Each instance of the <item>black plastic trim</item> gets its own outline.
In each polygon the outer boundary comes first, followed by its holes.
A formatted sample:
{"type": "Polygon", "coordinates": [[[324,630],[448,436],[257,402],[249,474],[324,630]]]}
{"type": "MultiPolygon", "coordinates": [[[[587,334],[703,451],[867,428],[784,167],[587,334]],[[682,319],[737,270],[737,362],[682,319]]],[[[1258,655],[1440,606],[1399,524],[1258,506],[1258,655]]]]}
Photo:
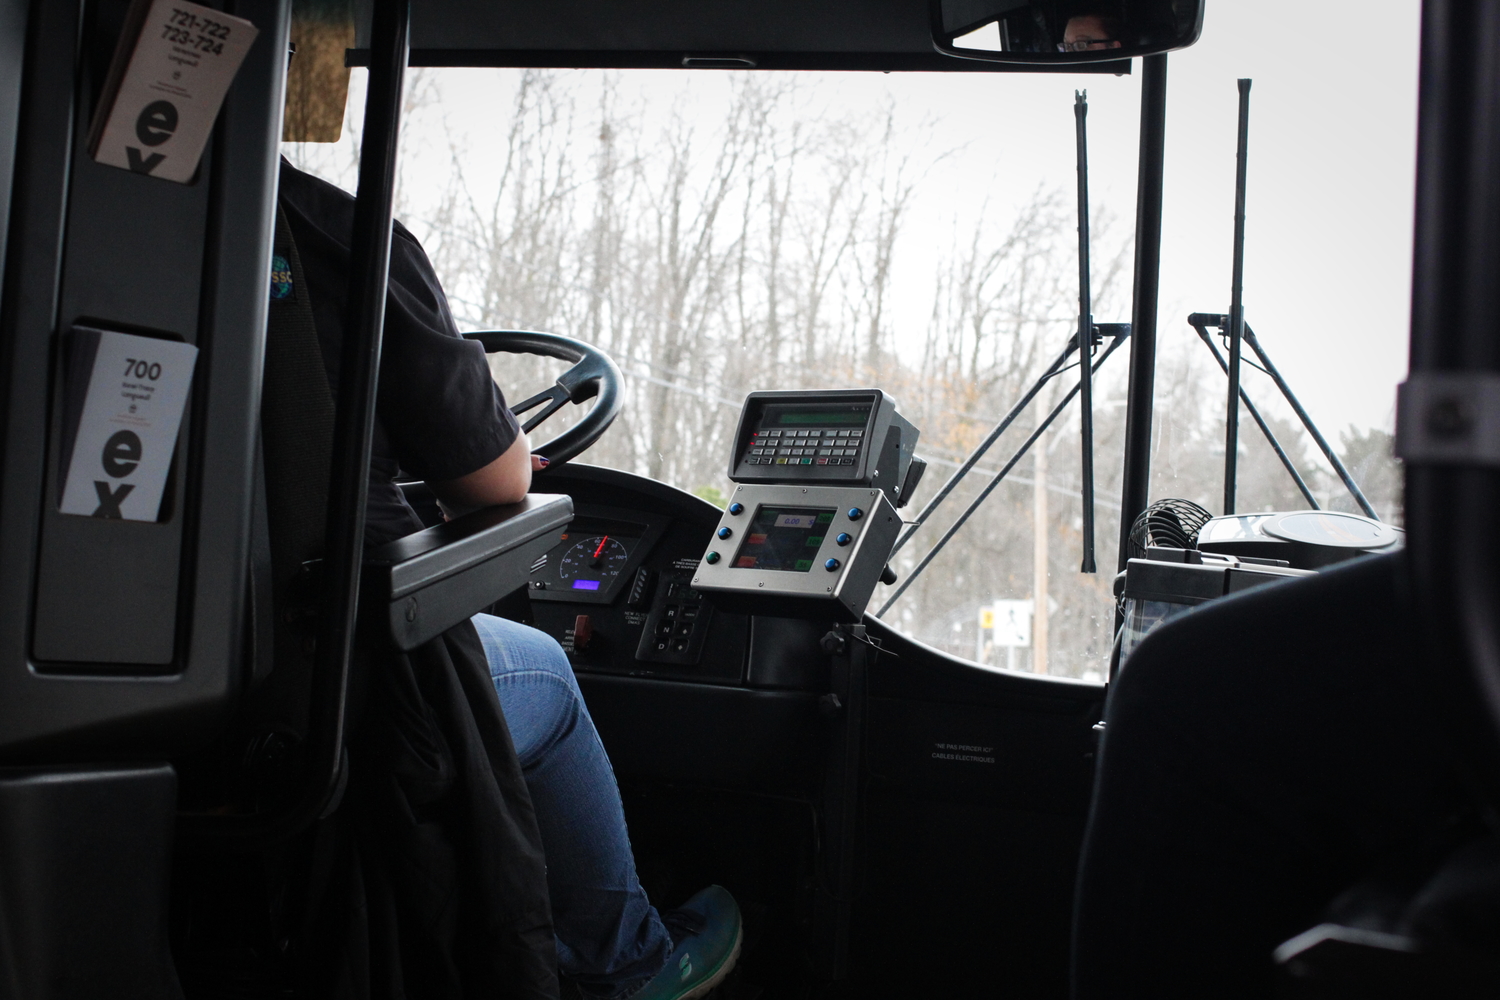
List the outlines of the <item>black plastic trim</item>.
{"type": "MultiPolygon", "coordinates": [[[[675,50],[533,50],[416,48],[411,51],[411,67],[678,69],[701,70],[800,70],[890,72],[1007,73],[1064,73],[1123,76],[1132,73],[1130,59],[1083,65],[1028,65],[991,63],[933,53],[847,52],[768,52],[724,54],[675,50]]],[[[368,49],[347,49],[346,66],[361,67],[369,65],[368,49]]]]}
{"type": "Polygon", "coordinates": [[[411,650],[526,584],[532,562],[555,543],[553,532],[573,520],[573,502],[568,496],[533,493],[517,504],[486,508],[383,545],[366,558],[365,585],[371,588],[367,599],[385,602],[391,638],[402,651],[411,650]]]}

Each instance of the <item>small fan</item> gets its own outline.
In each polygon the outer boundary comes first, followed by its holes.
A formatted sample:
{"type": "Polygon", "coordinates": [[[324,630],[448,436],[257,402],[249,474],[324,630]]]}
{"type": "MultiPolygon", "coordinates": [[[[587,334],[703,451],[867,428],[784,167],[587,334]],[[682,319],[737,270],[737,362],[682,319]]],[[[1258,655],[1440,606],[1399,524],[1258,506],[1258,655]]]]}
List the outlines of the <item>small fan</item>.
{"type": "Polygon", "coordinates": [[[1134,521],[1128,537],[1129,558],[1144,558],[1147,547],[1166,547],[1191,549],[1196,546],[1197,535],[1202,526],[1213,517],[1211,513],[1194,502],[1182,499],[1170,498],[1156,501],[1148,506],[1134,521]]]}

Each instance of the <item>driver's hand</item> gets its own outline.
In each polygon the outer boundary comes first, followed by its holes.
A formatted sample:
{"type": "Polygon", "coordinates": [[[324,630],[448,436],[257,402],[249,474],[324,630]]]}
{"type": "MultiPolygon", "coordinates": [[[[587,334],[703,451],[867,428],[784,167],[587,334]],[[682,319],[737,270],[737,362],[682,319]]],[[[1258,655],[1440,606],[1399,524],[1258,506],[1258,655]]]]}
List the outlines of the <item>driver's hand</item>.
{"type": "Polygon", "coordinates": [[[545,468],[550,464],[550,460],[542,456],[535,454],[531,454],[531,467],[533,471],[539,471],[545,468]]]}

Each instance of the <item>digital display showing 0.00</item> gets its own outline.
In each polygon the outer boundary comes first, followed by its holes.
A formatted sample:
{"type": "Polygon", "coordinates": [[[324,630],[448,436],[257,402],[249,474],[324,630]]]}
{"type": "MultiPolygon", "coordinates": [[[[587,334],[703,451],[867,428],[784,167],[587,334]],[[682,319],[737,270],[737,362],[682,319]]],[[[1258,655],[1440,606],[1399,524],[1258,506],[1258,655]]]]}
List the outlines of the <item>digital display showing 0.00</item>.
{"type": "Polygon", "coordinates": [[[747,527],[747,534],[733,562],[731,567],[800,572],[807,572],[812,568],[828,527],[832,523],[836,510],[832,508],[806,508],[771,506],[760,506],[747,527]]]}

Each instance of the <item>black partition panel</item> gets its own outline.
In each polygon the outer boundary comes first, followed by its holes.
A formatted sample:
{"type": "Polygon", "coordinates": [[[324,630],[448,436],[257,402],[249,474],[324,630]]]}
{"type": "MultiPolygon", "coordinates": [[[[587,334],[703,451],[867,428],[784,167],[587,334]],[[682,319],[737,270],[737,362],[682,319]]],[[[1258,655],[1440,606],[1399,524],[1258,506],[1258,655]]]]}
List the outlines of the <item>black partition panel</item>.
{"type": "Polygon", "coordinates": [[[0,605],[0,760],[67,758],[107,751],[168,752],[211,732],[231,702],[242,668],[248,527],[290,0],[238,0],[218,5],[254,23],[260,32],[231,90],[195,180],[184,185],[93,163],[84,147],[97,93],[127,0],[0,2],[26,12],[24,18],[0,16],[0,52],[12,48],[18,27],[26,32],[13,182],[0,192],[10,211],[0,323],[0,605]],[[161,516],[153,523],[60,514],[64,349],[68,331],[78,324],[194,343],[200,351],[161,516]]]}
{"type": "MultiPolygon", "coordinates": [[[[80,114],[74,124],[58,328],[53,347],[51,415],[35,603],[32,654],[40,671],[87,669],[121,665],[134,672],[155,667],[170,669],[174,663],[183,525],[183,475],[172,476],[158,523],[63,515],[51,499],[60,495],[63,470],[62,441],[64,352],[69,324],[75,320],[121,331],[199,344],[200,276],[204,269],[212,152],[207,153],[196,183],[183,185],[95,163],[85,151],[88,119],[80,114]]],[[[97,67],[84,60],[80,90],[88,95],[97,67]]],[[[178,440],[191,443],[197,429],[190,419],[183,422],[178,440]]]]}

